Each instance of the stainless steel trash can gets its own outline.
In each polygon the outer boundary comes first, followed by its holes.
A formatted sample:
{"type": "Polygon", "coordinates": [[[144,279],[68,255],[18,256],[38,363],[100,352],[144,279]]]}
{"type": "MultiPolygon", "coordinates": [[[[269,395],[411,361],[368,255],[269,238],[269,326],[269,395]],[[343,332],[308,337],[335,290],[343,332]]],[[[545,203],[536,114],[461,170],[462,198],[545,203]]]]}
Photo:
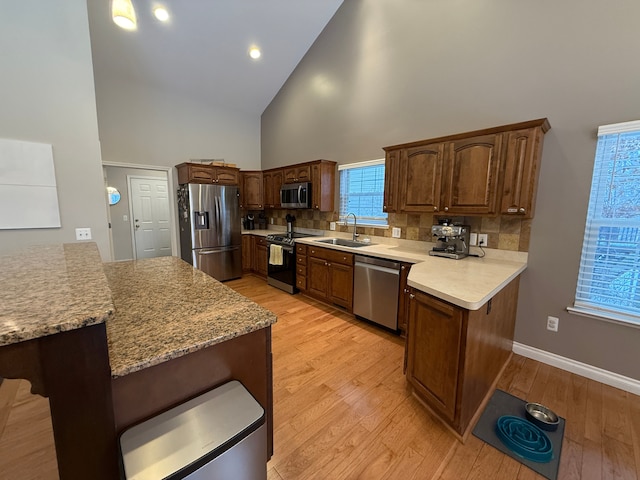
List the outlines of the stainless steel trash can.
{"type": "Polygon", "coordinates": [[[162,479],[215,480],[220,479],[249,480],[266,479],[267,439],[264,410],[239,381],[231,381],[126,430],[119,438],[125,476],[126,480],[158,480],[162,479]]]}

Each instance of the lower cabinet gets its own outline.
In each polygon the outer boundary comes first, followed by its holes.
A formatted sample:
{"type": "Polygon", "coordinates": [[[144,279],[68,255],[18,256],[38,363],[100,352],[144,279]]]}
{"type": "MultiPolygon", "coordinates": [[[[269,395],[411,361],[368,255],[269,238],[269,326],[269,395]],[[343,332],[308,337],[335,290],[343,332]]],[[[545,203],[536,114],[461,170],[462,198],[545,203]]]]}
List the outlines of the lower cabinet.
{"type": "Polygon", "coordinates": [[[252,235],[242,235],[242,267],[243,273],[250,273],[252,269],[253,263],[253,254],[252,235]]]}
{"type": "Polygon", "coordinates": [[[265,237],[257,236],[252,236],[252,241],[253,259],[252,268],[253,272],[261,276],[266,277],[267,275],[267,264],[268,260],[267,249],[267,242],[265,237]]]}
{"type": "Polygon", "coordinates": [[[478,310],[470,311],[441,300],[412,288],[409,289],[409,312],[407,338],[407,365],[406,376],[416,395],[429,407],[462,439],[467,435],[484,401],[493,391],[499,376],[511,356],[518,294],[519,277],[517,277],[487,303],[478,310]]]}
{"type": "Polygon", "coordinates": [[[296,286],[301,292],[306,292],[307,288],[307,246],[300,244],[296,244],[296,286]]]}
{"type": "Polygon", "coordinates": [[[351,313],[353,306],[353,254],[343,252],[335,250],[316,247],[308,247],[306,262],[306,281],[307,293],[317,298],[343,307],[351,313]]]}

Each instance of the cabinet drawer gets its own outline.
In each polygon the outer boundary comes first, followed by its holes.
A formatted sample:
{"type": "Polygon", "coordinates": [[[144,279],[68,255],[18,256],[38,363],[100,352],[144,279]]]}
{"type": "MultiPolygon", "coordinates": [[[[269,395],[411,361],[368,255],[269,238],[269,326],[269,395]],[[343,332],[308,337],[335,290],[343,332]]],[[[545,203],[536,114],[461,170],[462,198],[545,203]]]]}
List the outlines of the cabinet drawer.
{"type": "Polygon", "coordinates": [[[304,256],[296,256],[296,261],[297,265],[306,265],[307,263],[307,257],[303,255],[304,256]]]}
{"type": "Polygon", "coordinates": [[[296,251],[297,255],[307,255],[307,246],[305,245],[296,244],[296,251]]]}
{"type": "Polygon", "coordinates": [[[309,247],[308,251],[308,255],[314,257],[323,259],[329,262],[338,263],[348,265],[353,265],[353,254],[340,251],[316,247],[309,247]]]}
{"type": "Polygon", "coordinates": [[[298,264],[296,270],[297,277],[298,276],[306,276],[306,273],[307,269],[306,265],[298,264]]]}
{"type": "Polygon", "coordinates": [[[303,290],[303,291],[307,289],[307,285],[306,276],[297,276],[296,279],[296,285],[299,290],[303,290]]]}
{"type": "Polygon", "coordinates": [[[265,246],[267,245],[267,241],[265,237],[256,236],[256,244],[261,246],[265,246]]]}

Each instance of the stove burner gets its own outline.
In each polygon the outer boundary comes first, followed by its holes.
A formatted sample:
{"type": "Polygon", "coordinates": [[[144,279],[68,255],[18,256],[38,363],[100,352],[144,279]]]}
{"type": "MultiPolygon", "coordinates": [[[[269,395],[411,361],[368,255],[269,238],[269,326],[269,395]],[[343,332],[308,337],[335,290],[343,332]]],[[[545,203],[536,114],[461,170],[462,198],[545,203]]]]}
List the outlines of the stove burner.
{"type": "Polygon", "coordinates": [[[296,233],[286,233],[282,234],[273,234],[267,235],[266,240],[269,242],[284,245],[293,245],[295,242],[295,238],[302,238],[306,237],[315,236],[310,234],[296,233]]]}
{"type": "Polygon", "coordinates": [[[552,460],[553,454],[553,449],[551,441],[543,431],[530,422],[520,417],[506,415],[499,418],[496,423],[496,434],[505,446],[520,456],[528,460],[542,463],[546,463],[552,460]]]}

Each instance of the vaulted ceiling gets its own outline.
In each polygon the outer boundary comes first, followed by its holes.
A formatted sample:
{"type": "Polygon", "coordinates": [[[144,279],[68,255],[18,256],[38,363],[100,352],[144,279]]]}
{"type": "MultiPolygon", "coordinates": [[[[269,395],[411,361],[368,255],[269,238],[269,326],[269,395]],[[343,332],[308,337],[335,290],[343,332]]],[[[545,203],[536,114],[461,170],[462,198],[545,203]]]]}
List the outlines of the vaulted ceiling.
{"type": "Polygon", "coordinates": [[[135,31],[126,31],[115,25],[111,19],[109,0],[87,0],[95,77],[103,83],[116,76],[122,81],[138,82],[169,91],[177,91],[211,104],[261,115],[344,0],[167,0],[160,2],[153,0],[132,0],[139,24],[135,31]],[[152,14],[153,7],[162,3],[172,16],[168,22],[160,23],[152,14]],[[251,45],[258,45],[263,55],[256,61],[249,58],[248,51],[251,45]]]}

